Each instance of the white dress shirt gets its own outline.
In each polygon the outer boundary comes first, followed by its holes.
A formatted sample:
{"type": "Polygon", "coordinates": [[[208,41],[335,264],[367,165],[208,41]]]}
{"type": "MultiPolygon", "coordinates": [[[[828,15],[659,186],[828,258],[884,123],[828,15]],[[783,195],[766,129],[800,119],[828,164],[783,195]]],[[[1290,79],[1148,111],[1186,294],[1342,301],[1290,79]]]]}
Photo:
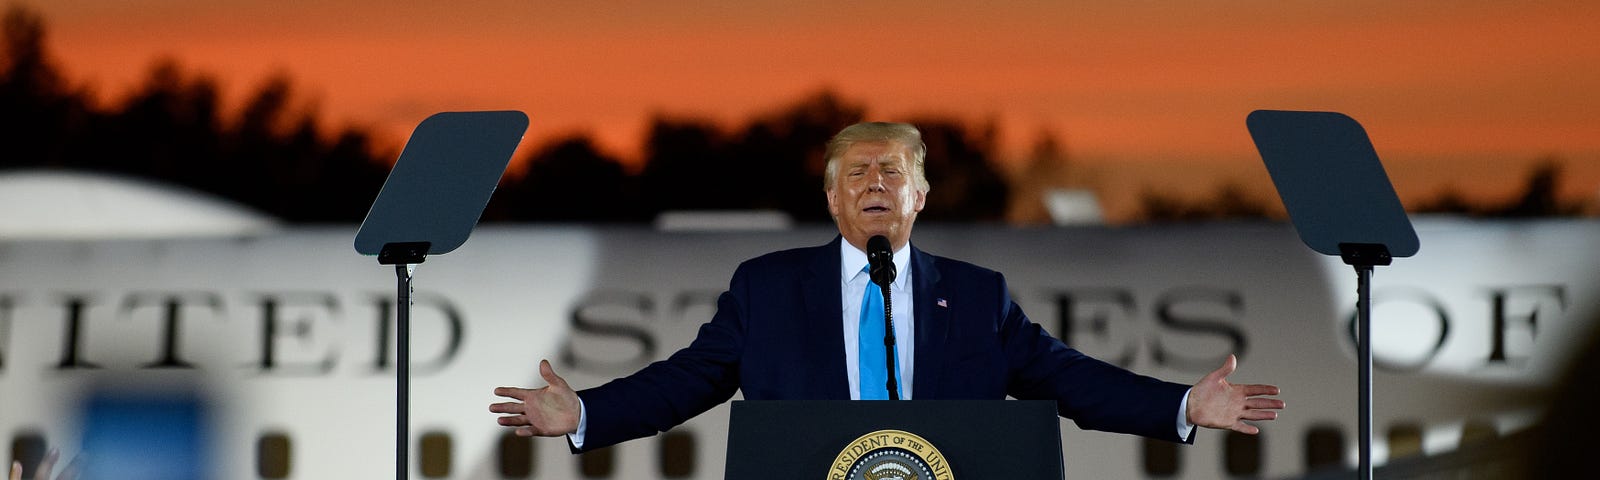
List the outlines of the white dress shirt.
{"type": "MultiPolygon", "coordinates": [[[[865,289],[870,283],[870,275],[864,270],[868,264],[867,254],[847,242],[840,241],[841,263],[840,279],[845,356],[851,400],[860,400],[859,344],[861,308],[865,289]]],[[[908,244],[892,254],[897,274],[891,284],[890,305],[896,342],[896,366],[901,375],[897,386],[900,393],[899,398],[906,400],[912,399],[915,350],[914,307],[908,244]]]]}

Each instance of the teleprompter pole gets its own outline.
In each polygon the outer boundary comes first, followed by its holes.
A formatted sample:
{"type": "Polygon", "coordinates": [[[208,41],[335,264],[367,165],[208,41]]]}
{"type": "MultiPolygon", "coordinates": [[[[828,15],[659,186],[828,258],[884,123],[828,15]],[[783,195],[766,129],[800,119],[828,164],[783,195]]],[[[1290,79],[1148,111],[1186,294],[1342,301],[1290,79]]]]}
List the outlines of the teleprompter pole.
{"type": "Polygon", "coordinates": [[[1343,261],[1354,267],[1357,275],[1357,353],[1359,366],[1358,381],[1359,410],[1358,429],[1359,437],[1358,476],[1359,480],[1371,480],[1373,476],[1371,445],[1372,439],[1373,397],[1372,366],[1371,281],[1375,265],[1389,265],[1393,260],[1386,246],[1380,244],[1340,243],[1339,247],[1343,261]]]}
{"type": "Polygon", "coordinates": [[[409,322],[411,283],[413,265],[395,265],[398,280],[397,297],[397,405],[396,430],[397,434],[396,455],[396,464],[397,480],[405,480],[409,472],[408,454],[409,448],[409,430],[408,426],[409,408],[409,322]]]}
{"type": "Polygon", "coordinates": [[[396,480],[407,480],[409,472],[408,454],[409,450],[409,316],[411,304],[412,282],[415,265],[424,261],[431,244],[427,242],[397,242],[385,244],[379,255],[379,264],[394,264],[397,278],[397,290],[396,313],[397,324],[396,349],[397,353],[396,414],[396,480]]]}
{"type": "Polygon", "coordinates": [[[1369,480],[1373,478],[1371,447],[1372,431],[1372,356],[1371,349],[1372,339],[1370,283],[1374,268],[1368,264],[1355,266],[1358,279],[1358,327],[1359,387],[1359,430],[1360,439],[1358,475],[1361,480],[1369,480]]]}

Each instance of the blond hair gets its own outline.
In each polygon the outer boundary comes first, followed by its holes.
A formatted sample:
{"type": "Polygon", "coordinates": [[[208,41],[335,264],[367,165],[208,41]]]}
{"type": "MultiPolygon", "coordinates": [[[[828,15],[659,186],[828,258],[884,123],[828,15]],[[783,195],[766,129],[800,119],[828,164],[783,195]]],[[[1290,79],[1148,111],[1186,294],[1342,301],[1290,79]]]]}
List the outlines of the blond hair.
{"type": "Polygon", "coordinates": [[[839,157],[850,147],[857,143],[898,142],[908,147],[911,151],[911,164],[913,184],[918,191],[925,193],[931,189],[925,175],[926,146],[923,141],[920,132],[915,126],[905,123],[877,122],[863,122],[846,127],[828,141],[825,153],[827,162],[824,179],[824,191],[831,191],[837,174],[839,157]]]}

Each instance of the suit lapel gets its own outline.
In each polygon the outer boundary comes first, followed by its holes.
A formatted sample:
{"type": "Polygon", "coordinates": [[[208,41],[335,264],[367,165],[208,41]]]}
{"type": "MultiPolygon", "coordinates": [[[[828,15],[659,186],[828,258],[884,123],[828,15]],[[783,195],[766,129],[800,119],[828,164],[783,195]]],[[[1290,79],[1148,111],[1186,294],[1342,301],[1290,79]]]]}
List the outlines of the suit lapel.
{"type": "Polygon", "coordinates": [[[839,283],[841,237],[837,237],[826,245],[818,248],[801,280],[806,312],[802,320],[811,337],[821,346],[817,379],[823,386],[822,398],[848,400],[850,396],[843,335],[841,324],[842,301],[839,283]]]}
{"type": "Polygon", "coordinates": [[[941,376],[945,369],[945,345],[948,332],[950,311],[947,306],[937,303],[950,297],[944,290],[939,271],[934,267],[933,257],[912,246],[911,255],[914,305],[915,329],[915,368],[912,399],[931,399],[940,398],[941,376]]]}

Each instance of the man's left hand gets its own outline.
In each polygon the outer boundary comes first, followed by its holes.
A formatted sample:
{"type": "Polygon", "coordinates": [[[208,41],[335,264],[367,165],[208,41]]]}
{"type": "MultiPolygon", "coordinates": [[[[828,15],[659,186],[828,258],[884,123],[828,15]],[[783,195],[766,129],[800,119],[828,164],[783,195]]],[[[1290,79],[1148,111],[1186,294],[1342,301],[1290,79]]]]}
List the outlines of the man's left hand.
{"type": "Polygon", "coordinates": [[[1237,359],[1231,353],[1222,366],[1201,379],[1190,391],[1187,406],[1187,418],[1191,424],[1210,428],[1227,429],[1250,435],[1259,434],[1259,428],[1244,421],[1276,420],[1278,414],[1276,410],[1285,408],[1283,400],[1259,397],[1279,394],[1278,386],[1257,384],[1245,385],[1230,384],[1226,379],[1237,367],[1237,359]]]}

